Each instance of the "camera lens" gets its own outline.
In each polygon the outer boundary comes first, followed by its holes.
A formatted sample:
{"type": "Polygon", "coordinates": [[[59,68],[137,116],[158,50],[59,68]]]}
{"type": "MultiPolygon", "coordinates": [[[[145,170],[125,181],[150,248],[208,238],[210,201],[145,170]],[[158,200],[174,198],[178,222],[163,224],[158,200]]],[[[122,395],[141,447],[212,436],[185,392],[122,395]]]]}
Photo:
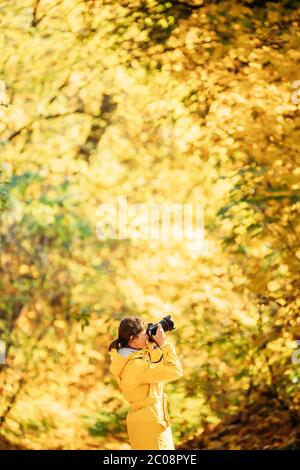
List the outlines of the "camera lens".
{"type": "Polygon", "coordinates": [[[161,324],[164,331],[166,332],[175,329],[174,324],[175,323],[171,320],[171,316],[169,315],[165,317],[164,316],[162,320],[155,324],[151,323],[148,323],[148,326],[147,333],[149,337],[149,340],[152,341],[152,340],[151,336],[155,336],[157,332],[158,325],[161,324]]]}

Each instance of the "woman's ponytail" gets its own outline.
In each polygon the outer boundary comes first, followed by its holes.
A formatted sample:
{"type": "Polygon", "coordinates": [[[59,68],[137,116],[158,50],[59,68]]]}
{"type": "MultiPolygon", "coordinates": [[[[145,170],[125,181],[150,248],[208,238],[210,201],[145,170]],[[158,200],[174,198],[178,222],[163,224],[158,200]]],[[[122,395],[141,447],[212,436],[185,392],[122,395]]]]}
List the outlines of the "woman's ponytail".
{"type": "Polygon", "coordinates": [[[117,339],[113,341],[112,342],[109,347],[109,351],[111,351],[111,349],[115,349],[119,350],[122,345],[122,342],[121,342],[118,337],[118,339],[117,339]]]}

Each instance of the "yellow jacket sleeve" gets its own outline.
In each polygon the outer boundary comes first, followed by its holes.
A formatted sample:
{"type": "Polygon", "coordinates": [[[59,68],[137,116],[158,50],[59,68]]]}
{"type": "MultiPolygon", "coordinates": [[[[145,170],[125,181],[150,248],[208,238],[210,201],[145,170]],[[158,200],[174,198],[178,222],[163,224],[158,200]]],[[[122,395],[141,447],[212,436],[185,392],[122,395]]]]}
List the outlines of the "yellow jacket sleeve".
{"type": "Polygon", "coordinates": [[[150,351],[150,358],[136,358],[135,362],[136,376],[140,383],[148,383],[169,382],[178,379],[183,376],[183,373],[181,365],[176,353],[175,346],[171,343],[166,343],[159,348],[150,351]],[[157,361],[162,357],[161,362],[154,363],[150,361],[157,361]]]}

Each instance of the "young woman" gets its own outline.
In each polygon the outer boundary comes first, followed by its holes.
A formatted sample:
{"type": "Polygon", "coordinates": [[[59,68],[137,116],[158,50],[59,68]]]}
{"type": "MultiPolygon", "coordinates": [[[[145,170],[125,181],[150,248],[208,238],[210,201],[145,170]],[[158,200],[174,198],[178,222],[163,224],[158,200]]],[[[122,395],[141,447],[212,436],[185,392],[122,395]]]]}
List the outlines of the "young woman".
{"type": "Polygon", "coordinates": [[[129,440],[132,450],[175,450],[167,405],[167,398],[163,390],[163,383],[173,381],[183,376],[182,368],[173,344],[166,341],[164,330],[160,323],[157,329],[156,335],[153,337],[158,345],[155,349],[148,340],[147,329],[147,323],[138,317],[129,316],[122,319],[118,332],[118,338],[112,342],[109,348],[111,360],[110,370],[116,379],[125,399],[129,402],[130,407],[126,420],[129,440]]]}

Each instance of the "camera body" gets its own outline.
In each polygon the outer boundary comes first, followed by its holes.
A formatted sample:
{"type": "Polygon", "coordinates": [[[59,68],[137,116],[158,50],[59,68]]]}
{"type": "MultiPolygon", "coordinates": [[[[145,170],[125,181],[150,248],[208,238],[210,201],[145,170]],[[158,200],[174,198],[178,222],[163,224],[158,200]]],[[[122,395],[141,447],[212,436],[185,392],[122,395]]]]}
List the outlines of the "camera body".
{"type": "Polygon", "coordinates": [[[169,315],[165,317],[164,316],[162,320],[157,323],[153,324],[154,323],[148,323],[148,326],[146,332],[148,336],[150,342],[154,342],[152,336],[155,336],[159,324],[161,324],[164,331],[166,332],[175,329],[174,323],[171,319],[171,315],[169,315]]]}

